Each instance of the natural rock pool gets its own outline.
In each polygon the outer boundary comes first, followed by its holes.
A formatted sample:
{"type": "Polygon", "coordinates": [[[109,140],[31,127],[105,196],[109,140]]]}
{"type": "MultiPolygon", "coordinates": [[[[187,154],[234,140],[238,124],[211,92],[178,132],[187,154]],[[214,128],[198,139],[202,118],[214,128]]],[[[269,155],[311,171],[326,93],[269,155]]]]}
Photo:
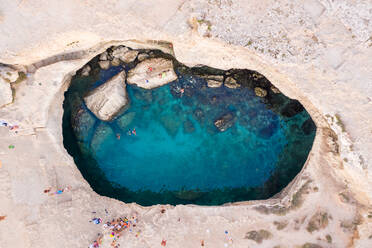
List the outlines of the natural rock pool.
{"type": "Polygon", "coordinates": [[[309,115],[299,102],[285,97],[262,75],[254,71],[233,69],[228,71],[219,70],[203,66],[199,67],[189,68],[179,63],[171,56],[156,50],[133,50],[125,48],[125,52],[117,53],[119,48],[110,48],[105,54],[97,56],[75,75],[68,90],[65,94],[63,124],[64,146],[73,157],[83,176],[97,193],[127,202],[135,202],[142,205],[165,204],[182,204],[217,205],[229,202],[269,198],[285,187],[301,169],[306,160],[315,136],[315,126],[309,115]],[[163,79],[173,82],[151,89],[146,89],[150,83],[156,84],[163,79]],[[113,117],[108,115],[108,104],[117,110],[113,117]],[[160,73],[156,72],[159,63],[167,64],[160,73]],[[118,82],[117,86],[109,88],[108,84],[118,82]],[[154,60],[151,65],[150,60],[156,58],[164,60],[154,60]]]}

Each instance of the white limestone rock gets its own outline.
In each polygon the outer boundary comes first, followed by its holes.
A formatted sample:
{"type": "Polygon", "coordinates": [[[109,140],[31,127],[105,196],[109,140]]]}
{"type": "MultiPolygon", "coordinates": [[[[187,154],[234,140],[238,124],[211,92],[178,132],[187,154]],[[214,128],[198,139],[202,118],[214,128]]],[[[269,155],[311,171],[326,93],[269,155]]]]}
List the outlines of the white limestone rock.
{"type": "Polygon", "coordinates": [[[135,50],[131,50],[129,51],[122,56],[121,59],[124,63],[130,63],[134,61],[137,57],[138,53],[139,52],[135,50]]]}
{"type": "Polygon", "coordinates": [[[99,61],[98,63],[101,69],[105,70],[109,69],[110,65],[110,61],[106,60],[104,61],[99,61]]]}
{"type": "Polygon", "coordinates": [[[207,86],[211,88],[214,88],[221,87],[223,83],[223,76],[221,75],[205,75],[207,76],[202,76],[202,78],[206,79],[207,83],[207,86]]]}
{"type": "Polygon", "coordinates": [[[4,79],[0,78],[0,108],[7,104],[12,103],[13,99],[11,87],[10,83],[6,82],[4,79]]]}
{"type": "Polygon", "coordinates": [[[127,81],[128,84],[135,84],[142,88],[149,89],[161,86],[173,81],[177,79],[177,76],[173,68],[173,61],[162,58],[153,58],[145,60],[140,63],[134,68],[129,71],[127,81]]]}
{"type": "Polygon", "coordinates": [[[125,71],[122,72],[110,79],[106,82],[88,93],[88,95],[84,97],[85,104],[99,119],[105,121],[109,121],[113,119],[116,115],[122,111],[128,106],[129,100],[127,96],[125,80],[125,71]]]}
{"type": "Polygon", "coordinates": [[[18,71],[17,71],[5,66],[0,66],[0,107],[9,104],[13,102],[13,96],[11,87],[11,83],[12,83],[16,82],[19,77],[19,75],[18,71]]]}
{"type": "Polygon", "coordinates": [[[264,89],[259,87],[255,87],[254,90],[256,96],[261,97],[262,97],[262,98],[267,96],[267,91],[264,89]]]}
{"type": "Polygon", "coordinates": [[[304,7],[305,11],[307,11],[312,18],[315,19],[321,16],[325,10],[325,7],[317,0],[307,0],[305,1],[304,2],[304,7]]]}
{"type": "Polygon", "coordinates": [[[227,78],[226,79],[224,85],[229,88],[234,89],[239,88],[240,86],[234,78],[230,77],[229,77],[227,78]]]}
{"type": "Polygon", "coordinates": [[[101,54],[99,59],[102,61],[104,61],[108,60],[108,56],[107,52],[105,52],[101,54]]]}
{"type": "Polygon", "coordinates": [[[148,54],[144,53],[140,53],[138,56],[138,60],[141,61],[142,61],[148,58],[150,56],[148,54]]]}
{"type": "Polygon", "coordinates": [[[84,66],[82,70],[81,75],[85,77],[89,76],[90,70],[91,72],[91,67],[89,65],[85,65],[87,66],[84,66]]]}
{"type": "Polygon", "coordinates": [[[128,126],[130,125],[134,118],[136,114],[134,113],[136,112],[129,112],[131,113],[126,113],[122,116],[117,119],[116,121],[118,125],[123,131],[127,131],[128,126]]]}
{"type": "Polygon", "coordinates": [[[111,61],[112,66],[119,66],[120,64],[120,59],[116,58],[112,58],[114,59],[111,61]]]}
{"type": "Polygon", "coordinates": [[[139,52],[135,50],[130,50],[126,47],[121,46],[113,50],[112,55],[114,58],[118,58],[119,59],[123,62],[126,63],[130,63],[134,61],[136,59],[139,52]]]}
{"type": "Polygon", "coordinates": [[[18,79],[19,75],[18,71],[17,71],[5,66],[0,66],[0,78],[4,80],[5,82],[9,83],[13,83],[18,79]]]}

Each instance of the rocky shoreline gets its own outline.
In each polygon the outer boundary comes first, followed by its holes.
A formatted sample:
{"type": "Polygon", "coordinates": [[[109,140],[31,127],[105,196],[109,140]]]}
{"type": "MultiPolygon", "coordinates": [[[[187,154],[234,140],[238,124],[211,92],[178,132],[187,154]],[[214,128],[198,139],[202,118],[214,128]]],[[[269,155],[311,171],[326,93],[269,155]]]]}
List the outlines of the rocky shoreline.
{"type": "Polygon", "coordinates": [[[0,184],[0,238],[2,245],[9,247],[86,247],[95,240],[103,227],[88,222],[94,217],[105,216],[111,219],[136,213],[141,223],[139,237],[128,235],[119,240],[122,246],[130,244],[134,247],[160,247],[164,238],[168,247],[221,246],[227,245],[236,247],[259,246],[267,247],[284,246],[313,247],[369,247],[371,242],[370,204],[371,200],[370,173],[371,150],[369,120],[370,120],[371,90],[368,83],[370,77],[371,55],[368,22],[363,21],[368,14],[368,3],[361,1],[337,1],[330,3],[319,1],[270,3],[259,1],[242,4],[241,1],[212,3],[169,1],[169,5],[149,5],[139,2],[131,6],[109,4],[98,1],[69,3],[52,1],[46,5],[38,1],[23,1],[19,6],[16,2],[0,4],[0,28],[4,35],[0,43],[0,62],[25,73],[21,84],[6,85],[9,100],[9,86],[14,89],[13,102],[0,109],[1,120],[20,126],[16,131],[5,127],[0,128],[1,149],[0,184]],[[317,132],[313,147],[302,171],[281,193],[267,200],[236,203],[218,207],[182,206],[156,206],[144,208],[135,204],[127,204],[96,194],[89,186],[64,148],[61,131],[63,94],[69,84],[72,75],[92,58],[112,46],[137,44],[138,48],[155,48],[170,49],[153,40],[169,40],[177,59],[188,66],[202,64],[221,69],[236,68],[248,68],[262,73],[284,94],[301,102],[316,123],[317,132]],[[62,188],[71,184],[72,190],[58,196],[48,197],[42,191],[49,187],[62,188]],[[73,9],[69,14],[72,21],[63,25],[51,17],[68,15],[63,11],[73,9]],[[44,12],[30,20],[29,15],[44,12]],[[225,20],[220,19],[223,11],[225,20]]]}

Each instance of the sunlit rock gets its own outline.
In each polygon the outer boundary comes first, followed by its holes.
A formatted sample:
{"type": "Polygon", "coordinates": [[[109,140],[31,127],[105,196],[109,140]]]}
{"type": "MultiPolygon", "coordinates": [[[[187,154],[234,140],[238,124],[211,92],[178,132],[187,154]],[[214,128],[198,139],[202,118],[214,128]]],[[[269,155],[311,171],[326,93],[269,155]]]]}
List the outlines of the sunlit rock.
{"type": "Polygon", "coordinates": [[[224,84],[227,87],[233,89],[239,88],[240,86],[235,79],[231,77],[227,77],[224,84]]]}
{"type": "Polygon", "coordinates": [[[259,87],[255,87],[254,89],[255,95],[259,97],[263,97],[267,96],[267,91],[264,89],[259,87]]]}
{"type": "Polygon", "coordinates": [[[154,58],[152,59],[148,59],[141,62],[133,69],[129,71],[127,80],[128,84],[135,84],[140,87],[148,89],[161,86],[177,79],[177,76],[173,68],[173,61],[162,58],[154,58]]]}
{"type": "Polygon", "coordinates": [[[90,92],[83,98],[88,108],[100,119],[104,121],[108,121],[112,119],[120,112],[126,107],[129,102],[126,91],[125,76],[125,72],[123,71],[117,75],[113,77],[103,84],[99,86],[90,92]]]}

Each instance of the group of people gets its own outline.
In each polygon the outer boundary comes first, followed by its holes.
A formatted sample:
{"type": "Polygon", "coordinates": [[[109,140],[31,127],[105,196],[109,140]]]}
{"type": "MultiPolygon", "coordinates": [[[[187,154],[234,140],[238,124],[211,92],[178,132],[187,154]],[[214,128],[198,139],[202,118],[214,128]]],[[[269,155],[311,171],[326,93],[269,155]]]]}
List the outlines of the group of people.
{"type": "MultiPolygon", "coordinates": [[[[129,136],[133,134],[134,135],[136,136],[137,132],[136,134],[136,130],[134,127],[133,130],[128,130],[127,135],[129,135],[129,136]]],[[[122,134],[118,133],[117,132],[116,137],[119,141],[121,137],[121,135],[122,134]]]]}
{"type": "Polygon", "coordinates": [[[9,123],[5,121],[0,120],[0,126],[7,127],[10,129],[8,130],[16,130],[20,127],[19,126],[14,124],[14,125],[9,123]]]}
{"type": "MultiPolygon", "coordinates": [[[[106,222],[103,226],[104,228],[108,229],[110,234],[109,233],[110,238],[114,238],[113,239],[111,243],[111,246],[115,248],[119,248],[120,244],[116,243],[118,239],[122,234],[123,231],[129,229],[131,232],[133,227],[136,227],[137,221],[137,219],[134,215],[130,220],[126,217],[122,218],[114,219],[111,221],[106,222]]],[[[88,247],[91,248],[99,248],[102,243],[103,235],[99,235],[99,237],[88,247]]],[[[101,219],[99,218],[94,218],[94,223],[97,224],[101,223],[101,219]]],[[[138,236],[138,233],[135,235],[138,236]]]]}

